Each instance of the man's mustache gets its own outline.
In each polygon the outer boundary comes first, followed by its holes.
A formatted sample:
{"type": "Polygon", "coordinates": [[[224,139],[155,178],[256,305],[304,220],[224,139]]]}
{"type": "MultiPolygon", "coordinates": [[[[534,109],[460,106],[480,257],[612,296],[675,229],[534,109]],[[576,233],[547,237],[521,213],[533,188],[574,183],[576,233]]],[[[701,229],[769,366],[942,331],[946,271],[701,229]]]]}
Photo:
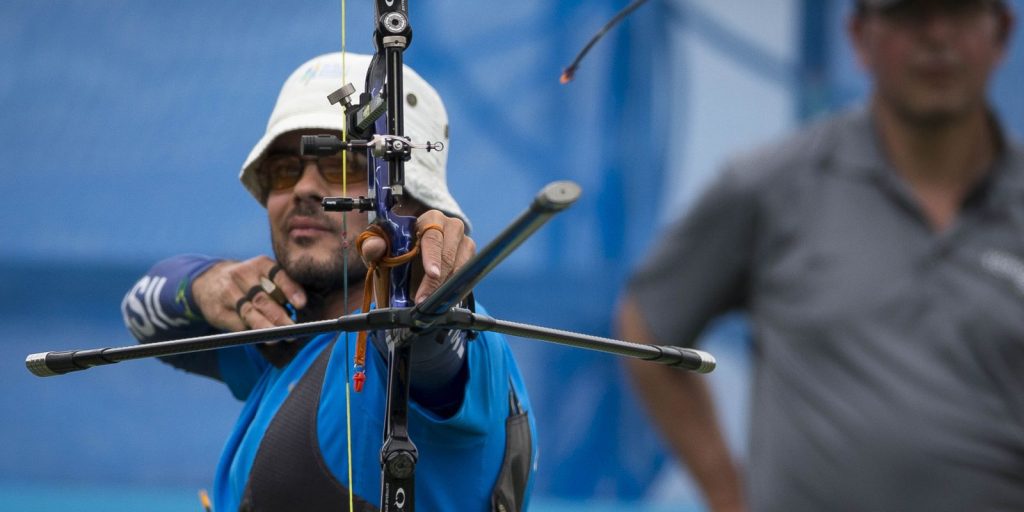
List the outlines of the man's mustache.
{"type": "Polygon", "coordinates": [[[295,207],[286,220],[290,222],[293,218],[298,217],[310,218],[327,226],[336,231],[338,227],[331,217],[325,212],[321,204],[309,200],[303,199],[296,203],[295,207]]]}
{"type": "Polygon", "coordinates": [[[951,49],[942,48],[944,49],[935,49],[927,51],[923,51],[915,55],[912,61],[913,65],[920,67],[927,67],[942,66],[952,68],[956,68],[962,65],[963,59],[961,55],[951,49]]]}

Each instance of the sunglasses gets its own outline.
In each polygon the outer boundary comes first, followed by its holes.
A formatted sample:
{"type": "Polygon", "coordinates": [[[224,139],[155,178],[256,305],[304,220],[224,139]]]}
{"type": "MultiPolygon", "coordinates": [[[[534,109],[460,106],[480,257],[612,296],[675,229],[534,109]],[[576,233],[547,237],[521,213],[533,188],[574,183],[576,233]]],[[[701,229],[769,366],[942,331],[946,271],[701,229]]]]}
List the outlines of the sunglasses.
{"type": "Polygon", "coordinates": [[[1000,5],[999,0],[912,0],[897,3],[893,6],[870,10],[892,21],[907,24],[921,24],[929,15],[940,14],[949,19],[964,22],[977,18],[993,10],[992,8],[1000,5]]]}
{"type": "Polygon", "coordinates": [[[308,163],[314,162],[318,171],[325,181],[330,184],[359,183],[366,181],[366,156],[350,152],[347,168],[343,167],[343,159],[339,156],[322,157],[302,156],[291,154],[273,154],[264,159],[260,168],[260,173],[267,189],[273,191],[279,191],[291,188],[300,180],[308,163]]]}

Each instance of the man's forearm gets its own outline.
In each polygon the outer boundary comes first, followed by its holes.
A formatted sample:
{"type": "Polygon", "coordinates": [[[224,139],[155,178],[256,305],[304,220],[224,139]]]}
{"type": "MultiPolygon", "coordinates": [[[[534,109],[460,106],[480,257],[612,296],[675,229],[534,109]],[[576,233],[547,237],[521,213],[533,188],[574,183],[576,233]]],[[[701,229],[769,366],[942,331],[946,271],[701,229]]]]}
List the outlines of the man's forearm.
{"type": "MultiPolygon", "coordinates": [[[[636,390],[646,406],[649,413],[676,457],[685,463],[702,490],[711,510],[717,512],[746,510],[739,473],[732,459],[720,430],[711,397],[702,376],[668,367],[631,359],[626,364],[636,390]]],[[[645,343],[656,343],[633,301],[627,298],[623,303],[618,316],[619,335],[624,339],[645,343]]]]}
{"type": "Polygon", "coordinates": [[[220,260],[196,255],[183,255],[166,259],[153,266],[133,287],[125,296],[121,304],[122,313],[126,326],[140,342],[146,343],[176,338],[194,334],[198,331],[205,331],[208,327],[200,312],[193,303],[191,295],[191,282],[201,273],[220,260]]]}
{"type": "MultiPolygon", "coordinates": [[[[153,266],[132,288],[124,297],[121,307],[125,325],[139,342],[146,343],[210,334],[212,330],[193,303],[190,288],[193,279],[219,260],[198,255],[183,255],[166,259],[153,266]]],[[[219,379],[219,371],[216,365],[216,358],[210,353],[201,352],[160,358],[166,362],[184,370],[219,379]]]]}

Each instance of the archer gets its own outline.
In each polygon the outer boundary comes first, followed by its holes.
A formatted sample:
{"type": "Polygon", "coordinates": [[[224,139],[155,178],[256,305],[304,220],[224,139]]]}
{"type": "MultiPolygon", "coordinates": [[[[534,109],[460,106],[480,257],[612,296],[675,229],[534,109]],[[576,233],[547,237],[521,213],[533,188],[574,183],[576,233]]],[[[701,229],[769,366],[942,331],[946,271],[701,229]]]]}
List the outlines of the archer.
{"type": "MultiPolygon", "coordinates": [[[[324,213],[320,201],[329,196],[366,194],[367,159],[352,151],[347,162],[338,157],[300,157],[299,136],[343,129],[343,115],[324,98],[342,83],[341,54],[328,54],[303,63],[285,82],[267,127],[242,167],[240,180],[267,211],[274,257],[259,256],[242,262],[183,255],[160,262],[128,293],[122,306],[127,324],[141,342],[261,328],[339,317],[360,308],[366,265],[385,252],[382,238],[369,238],[359,255],[345,249],[367,225],[365,214],[356,214],[324,213]],[[347,279],[352,289],[346,294],[342,283],[347,279]]],[[[344,376],[354,348],[329,333],[316,337],[173,356],[164,360],[184,370],[224,381],[236,398],[247,401],[217,467],[214,494],[216,510],[337,510],[347,501],[351,484],[358,510],[373,510],[380,487],[380,433],[385,404],[385,342],[373,335],[366,360],[368,381],[364,392],[352,394],[351,473],[347,454],[344,376]]],[[[502,335],[485,331],[469,342],[464,331],[442,330],[416,342],[411,361],[409,427],[420,453],[415,504],[425,510],[486,510],[501,502],[507,511],[524,508],[534,449],[529,402],[519,372],[502,335]]],[[[470,224],[446,186],[446,152],[417,152],[407,166],[406,199],[400,210],[419,219],[422,278],[414,296],[419,303],[474,254],[475,245],[463,231],[470,224]]],[[[406,130],[411,140],[447,140],[447,115],[441,99],[430,85],[409,68],[404,69],[406,130]]],[[[346,60],[348,77],[363,77],[371,60],[366,56],[349,54],[346,60]]]]}

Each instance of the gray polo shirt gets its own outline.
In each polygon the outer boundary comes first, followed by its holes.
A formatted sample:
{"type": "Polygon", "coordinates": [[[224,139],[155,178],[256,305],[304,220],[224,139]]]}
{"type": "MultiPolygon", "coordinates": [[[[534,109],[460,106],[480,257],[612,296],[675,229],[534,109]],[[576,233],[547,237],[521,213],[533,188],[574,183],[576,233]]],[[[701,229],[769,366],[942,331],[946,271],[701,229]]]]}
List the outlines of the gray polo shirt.
{"type": "Polygon", "coordinates": [[[884,159],[868,114],[859,109],[814,125],[781,143],[732,161],[686,216],[666,233],[628,285],[660,342],[692,345],[712,317],[737,307],[749,311],[756,350],[747,486],[754,511],[945,511],[1024,510],[1024,150],[1008,145],[983,184],[970,196],[954,225],[938,234],[927,223],[906,185],[884,159]]]}

